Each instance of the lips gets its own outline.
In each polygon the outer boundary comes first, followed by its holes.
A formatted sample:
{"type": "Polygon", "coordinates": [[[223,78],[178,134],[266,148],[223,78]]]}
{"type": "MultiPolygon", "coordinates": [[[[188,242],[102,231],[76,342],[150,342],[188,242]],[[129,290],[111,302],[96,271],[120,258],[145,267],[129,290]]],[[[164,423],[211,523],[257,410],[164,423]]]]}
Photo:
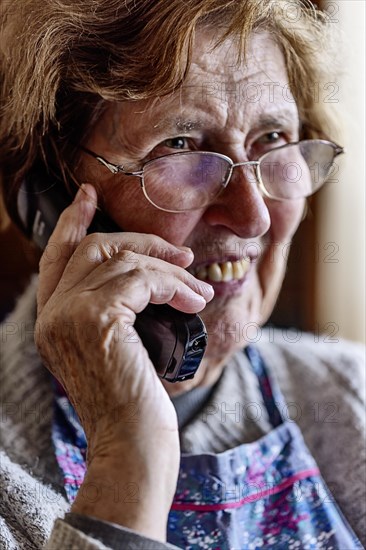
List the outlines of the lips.
{"type": "Polygon", "coordinates": [[[249,257],[244,258],[233,261],[217,262],[213,262],[206,264],[201,264],[190,269],[193,275],[199,279],[204,281],[216,283],[222,283],[234,281],[240,281],[244,278],[250,267],[251,261],[249,257]]]}

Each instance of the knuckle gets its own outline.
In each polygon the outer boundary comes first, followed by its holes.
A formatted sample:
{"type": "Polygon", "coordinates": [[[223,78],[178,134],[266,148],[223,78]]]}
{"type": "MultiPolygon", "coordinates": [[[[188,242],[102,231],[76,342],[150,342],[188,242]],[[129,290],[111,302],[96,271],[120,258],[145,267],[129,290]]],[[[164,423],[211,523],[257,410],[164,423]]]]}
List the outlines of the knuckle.
{"type": "MultiPolygon", "coordinates": [[[[126,249],[125,249],[117,251],[118,252],[111,257],[112,261],[129,263],[134,264],[137,266],[139,263],[139,254],[133,251],[126,249]]],[[[135,267],[135,270],[139,268],[135,267]]]]}
{"type": "MultiPolygon", "coordinates": [[[[87,234],[83,239],[79,245],[78,250],[79,251],[80,251],[84,254],[88,255],[88,251],[91,249],[95,250],[96,252],[99,251],[100,246],[102,241],[102,235],[104,234],[98,233],[90,233],[92,234],[87,234]]],[[[104,237],[105,239],[105,234],[104,237]]]]}
{"type": "Polygon", "coordinates": [[[88,233],[84,238],[83,241],[84,244],[99,244],[103,239],[106,235],[102,233],[98,232],[88,233]]]}
{"type": "Polygon", "coordinates": [[[160,258],[164,260],[170,258],[172,255],[172,251],[176,249],[172,245],[162,238],[157,236],[151,236],[150,247],[150,252],[156,254],[160,258]]]}
{"type": "Polygon", "coordinates": [[[138,265],[136,265],[132,270],[128,271],[125,275],[127,281],[131,284],[136,285],[140,284],[140,285],[148,283],[147,270],[138,265]]]}
{"type": "Polygon", "coordinates": [[[112,243],[106,241],[107,237],[106,233],[96,233],[87,234],[81,242],[76,251],[76,257],[81,258],[93,264],[99,264],[108,260],[118,252],[118,247],[112,243]]]}
{"type": "Polygon", "coordinates": [[[142,296],[149,292],[151,282],[151,278],[147,276],[146,270],[138,266],[124,274],[122,286],[124,287],[121,291],[125,290],[126,294],[131,295],[136,294],[142,296]]]}

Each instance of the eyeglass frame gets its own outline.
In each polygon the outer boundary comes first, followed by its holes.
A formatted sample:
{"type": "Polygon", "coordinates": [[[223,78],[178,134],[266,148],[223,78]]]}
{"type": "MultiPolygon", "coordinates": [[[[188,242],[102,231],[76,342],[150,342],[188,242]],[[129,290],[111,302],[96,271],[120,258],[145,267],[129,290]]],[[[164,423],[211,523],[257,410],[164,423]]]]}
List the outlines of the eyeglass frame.
{"type": "MultiPolygon", "coordinates": [[[[140,184],[145,198],[156,208],[163,211],[173,213],[182,213],[197,210],[204,208],[209,204],[185,210],[176,210],[166,209],[155,204],[147,194],[144,182],[144,170],[145,166],[163,158],[180,155],[179,156],[189,155],[193,153],[201,155],[211,155],[222,159],[229,163],[230,169],[228,176],[215,196],[216,199],[228,185],[231,179],[234,168],[241,166],[255,166],[255,173],[258,189],[268,198],[280,201],[292,200],[288,198],[279,198],[272,195],[268,192],[263,183],[261,175],[260,164],[267,155],[290,146],[297,145],[306,142],[316,142],[329,145],[334,149],[334,153],[333,162],[338,155],[345,153],[344,148],[332,141],[324,139],[305,139],[294,142],[290,142],[274,148],[260,156],[257,160],[234,163],[232,159],[224,154],[212,151],[182,151],[160,156],[145,162],[142,166],[141,170],[129,172],[124,169],[123,165],[111,163],[99,155],[84,146],[80,146],[80,149],[94,158],[101,164],[107,168],[112,174],[116,174],[120,173],[126,176],[132,176],[140,178],[140,184]]],[[[320,187],[309,195],[305,195],[303,198],[310,196],[317,191],[320,187]]],[[[327,177],[322,184],[326,182],[327,177]]]]}

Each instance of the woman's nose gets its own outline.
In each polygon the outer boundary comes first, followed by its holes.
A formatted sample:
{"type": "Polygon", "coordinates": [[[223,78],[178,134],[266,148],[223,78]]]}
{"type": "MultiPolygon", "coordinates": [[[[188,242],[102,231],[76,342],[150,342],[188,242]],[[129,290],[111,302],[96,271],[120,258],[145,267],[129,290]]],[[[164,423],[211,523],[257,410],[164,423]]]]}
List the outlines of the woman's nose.
{"type": "Polygon", "coordinates": [[[240,165],[234,167],[229,182],[225,188],[205,212],[203,217],[205,222],[212,226],[217,225],[225,226],[230,229],[239,236],[246,238],[252,238],[260,236],[267,232],[270,226],[270,218],[269,211],[259,188],[254,166],[250,165],[240,165]]]}

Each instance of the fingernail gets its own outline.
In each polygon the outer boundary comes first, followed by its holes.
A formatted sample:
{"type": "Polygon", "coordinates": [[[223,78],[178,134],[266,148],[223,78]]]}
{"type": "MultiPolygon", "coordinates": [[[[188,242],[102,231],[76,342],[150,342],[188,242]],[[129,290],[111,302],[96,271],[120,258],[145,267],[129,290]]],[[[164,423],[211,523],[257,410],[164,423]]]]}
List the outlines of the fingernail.
{"type": "Polygon", "coordinates": [[[75,197],[73,202],[75,203],[80,202],[80,201],[85,195],[83,188],[85,187],[83,183],[79,188],[77,193],[75,197]]]}

